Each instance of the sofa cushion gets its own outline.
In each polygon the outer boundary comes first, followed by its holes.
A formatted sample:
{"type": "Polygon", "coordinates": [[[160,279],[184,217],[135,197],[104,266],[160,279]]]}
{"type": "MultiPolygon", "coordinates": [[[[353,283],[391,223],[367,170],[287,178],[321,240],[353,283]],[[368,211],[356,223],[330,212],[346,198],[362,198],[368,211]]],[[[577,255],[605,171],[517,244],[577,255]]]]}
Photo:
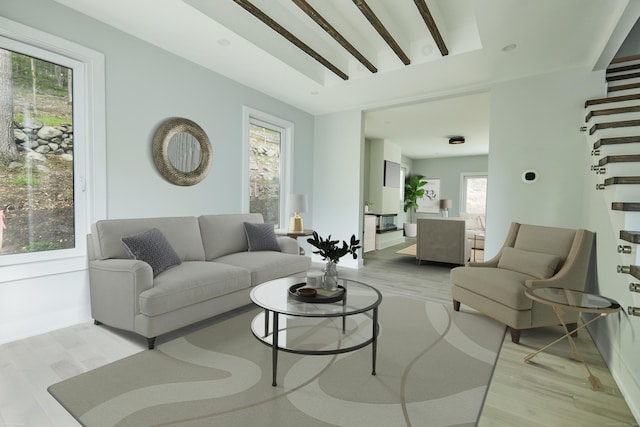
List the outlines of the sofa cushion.
{"type": "Polygon", "coordinates": [[[562,228],[541,226],[525,224],[520,224],[516,239],[513,245],[514,248],[535,252],[559,256],[561,259],[561,264],[564,263],[571,248],[576,235],[576,230],[562,228]]]}
{"type": "Polygon", "coordinates": [[[150,265],[152,269],[154,277],[171,267],[181,264],[180,259],[163,234],[156,228],[151,229],[131,236],[122,237],[122,242],[128,251],[132,258],[143,261],[150,265]]]}
{"type": "Polygon", "coordinates": [[[505,246],[498,264],[498,268],[511,270],[529,275],[539,279],[546,279],[554,275],[561,260],[559,256],[522,250],[505,246]]]}
{"type": "Polygon", "coordinates": [[[527,310],[532,308],[532,300],[525,295],[524,291],[526,288],[525,281],[535,279],[534,277],[518,272],[506,269],[487,267],[458,267],[451,270],[450,279],[452,284],[495,301],[516,310],[527,310]]]}
{"type": "Polygon", "coordinates": [[[248,251],[273,251],[280,252],[281,250],[276,237],[273,224],[265,223],[253,223],[245,222],[244,226],[248,242],[248,251]]]}
{"type": "Polygon", "coordinates": [[[160,230],[182,261],[197,261],[204,260],[205,255],[197,217],[164,217],[159,218],[112,219],[97,221],[92,227],[92,240],[94,244],[94,252],[96,259],[101,260],[114,258],[119,259],[128,259],[129,255],[121,240],[122,236],[127,236],[142,232],[152,228],[160,230]]]}
{"type": "Polygon", "coordinates": [[[311,266],[311,259],[305,256],[295,255],[269,251],[262,251],[260,252],[246,252],[227,255],[214,260],[215,263],[221,263],[243,268],[249,271],[251,275],[251,285],[253,286],[266,281],[299,273],[306,272],[311,266]]]}
{"type": "Polygon", "coordinates": [[[264,223],[261,213],[251,213],[249,214],[232,214],[204,215],[199,217],[198,221],[203,242],[206,260],[209,261],[222,256],[239,252],[244,252],[248,251],[248,243],[244,227],[244,222],[259,223],[264,223]]]}
{"type": "Polygon", "coordinates": [[[154,280],[153,287],[142,292],[139,297],[140,312],[148,316],[155,316],[238,291],[249,287],[251,283],[251,276],[247,270],[229,265],[200,261],[185,262],[158,275],[154,280]]]}

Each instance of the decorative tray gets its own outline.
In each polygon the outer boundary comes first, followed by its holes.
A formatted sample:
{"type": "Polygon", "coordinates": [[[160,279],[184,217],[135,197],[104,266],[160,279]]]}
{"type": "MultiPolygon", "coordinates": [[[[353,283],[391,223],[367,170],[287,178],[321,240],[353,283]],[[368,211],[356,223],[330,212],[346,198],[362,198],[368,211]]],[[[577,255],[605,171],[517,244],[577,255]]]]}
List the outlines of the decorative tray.
{"type": "Polygon", "coordinates": [[[290,297],[298,301],[316,303],[331,303],[340,301],[344,299],[347,290],[342,286],[338,285],[338,289],[334,291],[330,291],[322,289],[304,288],[305,289],[313,289],[317,292],[316,295],[310,296],[300,295],[298,290],[306,286],[306,283],[301,283],[290,286],[288,292],[290,297]]]}

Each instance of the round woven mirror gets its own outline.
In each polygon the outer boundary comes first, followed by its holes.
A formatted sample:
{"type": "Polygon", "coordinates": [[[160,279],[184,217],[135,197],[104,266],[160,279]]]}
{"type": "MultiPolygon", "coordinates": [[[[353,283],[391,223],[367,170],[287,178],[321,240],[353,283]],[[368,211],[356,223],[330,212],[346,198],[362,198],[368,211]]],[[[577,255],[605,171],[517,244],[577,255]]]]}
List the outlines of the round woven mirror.
{"type": "Polygon", "coordinates": [[[211,144],[204,130],[193,121],[182,118],[174,117],[164,121],[154,135],[152,149],[153,159],[159,171],[168,181],[181,186],[188,186],[196,184],[205,178],[211,166],[212,156],[211,144]]]}

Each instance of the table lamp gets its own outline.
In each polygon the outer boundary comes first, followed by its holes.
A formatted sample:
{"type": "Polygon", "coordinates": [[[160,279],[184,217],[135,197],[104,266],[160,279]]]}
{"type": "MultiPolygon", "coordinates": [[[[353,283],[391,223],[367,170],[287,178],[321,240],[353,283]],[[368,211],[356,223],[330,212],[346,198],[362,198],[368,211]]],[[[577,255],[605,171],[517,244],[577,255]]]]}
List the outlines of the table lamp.
{"type": "Polygon", "coordinates": [[[442,213],[443,217],[448,217],[448,211],[451,207],[452,209],[452,200],[448,199],[441,199],[440,202],[440,208],[442,209],[442,213]]]}
{"type": "Polygon", "coordinates": [[[302,194],[291,194],[288,199],[289,205],[289,212],[294,214],[290,222],[290,232],[303,232],[304,229],[303,224],[303,219],[298,215],[308,210],[307,196],[302,194]]]}

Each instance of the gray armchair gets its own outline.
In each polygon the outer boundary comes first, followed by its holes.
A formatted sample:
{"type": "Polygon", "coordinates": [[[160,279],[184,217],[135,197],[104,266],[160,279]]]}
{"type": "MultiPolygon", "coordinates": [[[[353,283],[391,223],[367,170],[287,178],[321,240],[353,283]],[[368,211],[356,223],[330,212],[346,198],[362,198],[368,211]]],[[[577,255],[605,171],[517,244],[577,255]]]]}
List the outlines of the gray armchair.
{"type": "MultiPolygon", "coordinates": [[[[584,291],[588,271],[594,233],[583,229],[568,229],[521,224],[513,222],[501,250],[491,259],[485,262],[469,262],[463,267],[453,268],[450,276],[454,309],[459,312],[461,303],[467,305],[510,327],[512,342],[518,343],[523,329],[555,325],[559,325],[559,320],[551,307],[531,300],[523,292],[528,288],[542,286],[551,286],[584,291]]],[[[577,326],[578,312],[567,312],[564,319],[570,330],[577,326]]]]}

